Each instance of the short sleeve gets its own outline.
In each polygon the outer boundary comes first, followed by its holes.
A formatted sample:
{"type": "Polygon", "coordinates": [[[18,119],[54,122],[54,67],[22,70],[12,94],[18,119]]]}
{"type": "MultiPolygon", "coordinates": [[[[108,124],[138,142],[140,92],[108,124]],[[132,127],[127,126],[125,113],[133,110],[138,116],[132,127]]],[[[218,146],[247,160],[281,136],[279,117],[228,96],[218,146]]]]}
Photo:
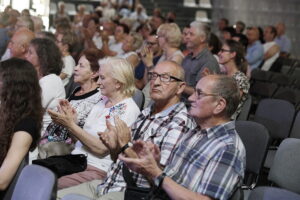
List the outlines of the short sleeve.
{"type": "MultiPolygon", "coordinates": [[[[15,127],[14,132],[21,131],[27,132],[32,137],[33,141],[39,140],[38,139],[39,133],[37,129],[36,123],[33,118],[25,118],[18,122],[15,127]]],[[[33,142],[32,145],[36,143],[34,142],[33,142]]],[[[33,146],[29,147],[32,148],[32,147],[33,146]]]]}

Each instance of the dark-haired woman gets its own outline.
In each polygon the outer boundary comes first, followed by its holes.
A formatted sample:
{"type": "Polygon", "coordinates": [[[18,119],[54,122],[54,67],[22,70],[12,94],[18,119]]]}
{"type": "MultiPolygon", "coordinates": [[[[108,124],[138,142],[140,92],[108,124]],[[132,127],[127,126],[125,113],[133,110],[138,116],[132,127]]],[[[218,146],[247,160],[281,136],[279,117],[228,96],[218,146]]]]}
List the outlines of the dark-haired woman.
{"type": "Polygon", "coordinates": [[[240,102],[236,111],[232,116],[231,118],[234,119],[238,116],[241,111],[242,107],[248,96],[248,94],[250,86],[249,80],[246,75],[247,71],[248,64],[245,58],[245,51],[241,43],[238,42],[233,40],[226,40],[223,45],[218,55],[219,57],[219,63],[225,66],[227,73],[227,75],[233,77],[236,81],[237,82],[240,89],[240,102]]]}
{"type": "MultiPolygon", "coordinates": [[[[87,117],[93,106],[101,100],[101,94],[97,85],[99,65],[98,62],[99,59],[103,58],[103,54],[100,50],[89,48],[91,49],[84,50],[78,62],[78,64],[75,68],[74,77],[74,82],[79,84],[79,85],[68,98],[71,106],[76,110],[77,114],[77,124],[82,128],[84,125],[87,117]]],[[[72,144],[76,141],[73,141],[67,128],[58,124],[51,122],[44,133],[39,146],[39,157],[44,158],[55,155],[61,155],[65,153],[57,149],[62,145],[65,147],[72,147],[72,144]],[[63,143],[56,143],[61,142],[63,143]]]]}
{"type": "MultiPolygon", "coordinates": [[[[12,180],[20,164],[29,151],[35,148],[40,137],[40,133],[44,111],[41,100],[41,87],[40,89],[37,73],[33,66],[27,61],[15,58],[13,58],[0,63],[0,145],[0,189],[1,191],[6,189],[12,180]]],[[[0,199],[2,199],[3,192],[0,192],[0,199]]]]}
{"type": "MultiPolygon", "coordinates": [[[[38,73],[39,78],[39,82],[42,89],[42,104],[45,109],[55,109],[58,105],[58,99],[65,99],[65,90],[62,81],[59,76],[61,72],[63,64],[62,60],[62,56],[59,49],[56,44],[52,41],[48,39],[42,38],[36,38],[31,41],[28,52],[26,55],[26,59],[35,67],[38,73]]],[[[46,112],[43,119],[43,130],[47,129],[46,128],[52,121],[48,113],[46,112]]]]}

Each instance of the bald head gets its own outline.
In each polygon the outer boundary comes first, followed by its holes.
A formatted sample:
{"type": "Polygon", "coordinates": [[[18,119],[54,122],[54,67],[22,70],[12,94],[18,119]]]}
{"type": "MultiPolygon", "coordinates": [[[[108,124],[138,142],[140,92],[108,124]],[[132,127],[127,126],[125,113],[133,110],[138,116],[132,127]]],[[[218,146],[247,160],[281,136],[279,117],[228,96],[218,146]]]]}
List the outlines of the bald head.
{"type": "Polygon", "coordinates": [[[28,50],[29,45],[31,40],[34,39],[35,36],[33,32],[26,28],[19,28],[14,34],[9,44],[8,48],[9,48],[12,55],[12,57],[16,57],[18,58],[25,59],[25,56],[28,50]]]}

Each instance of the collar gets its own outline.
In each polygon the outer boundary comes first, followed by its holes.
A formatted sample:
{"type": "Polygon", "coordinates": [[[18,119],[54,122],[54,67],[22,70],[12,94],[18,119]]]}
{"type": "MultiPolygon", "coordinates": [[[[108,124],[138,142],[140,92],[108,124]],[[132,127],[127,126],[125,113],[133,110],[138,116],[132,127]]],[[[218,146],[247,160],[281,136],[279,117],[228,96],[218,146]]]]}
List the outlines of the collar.
{"type": "Polygon", "coordinates": [[[174,110],[181,110],[182,107],[186,105],[183,104],[185,103],[179,102],[175,104],[160,112],[155,114],[156,115],[151,116],[151,114],[154,108],[155,104],[155,103],[143,110],[142,112],[144,116],[150,116],[152,118],[162,118],[168,116],[169,116],[170,112],[174,110]]]}
{"type": "Polygon", "coordinates": [[[187,55],[190,57],[192,58],[190,59],[199,59],[203,56],[207,54],[206,53],[209,51],[207,47],[206,47],[201,51],[195,56],[194,57],[192,52],[187,55]]]}
{"type": "Polygon", "coordinates": [[[236,129],[235,128],[235,121],[230,121],[210,128],[204,129],[201,130],[201,134],[204,134],[208,137],[206,138],[218,137],[222,136],[224,133],[228,132],[228,130],[236,129]],[[220,131],[221,129],[225,129],[225,131],[220,131]]]}

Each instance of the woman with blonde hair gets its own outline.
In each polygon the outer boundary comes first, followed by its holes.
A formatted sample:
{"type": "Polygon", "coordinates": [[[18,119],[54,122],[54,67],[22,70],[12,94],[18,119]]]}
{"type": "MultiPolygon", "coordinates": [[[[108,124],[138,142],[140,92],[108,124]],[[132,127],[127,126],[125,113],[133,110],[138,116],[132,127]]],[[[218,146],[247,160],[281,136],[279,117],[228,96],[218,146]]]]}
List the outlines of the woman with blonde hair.
{"type": "Polygon", "coordinates": [[[58,180],[58,188],[60,189],[77,185],[84,182],[91,181],[96,179],[101,180],[105,178],[112,161],[109,155],[109,151],[103,143],[99,139],[97,132],[104,132],[107,128],[107,121],[114,125],[114,118],[118,117],[126,122],[129,127],[136,119],[140,111],[132,98],[135,90],[133,71],[132,67],[125,59],[119,58],[110,58],[112,57],[99,60],[99,76],[98,83],[101,93],[101,100],[93,107],[86,120],[82,129],[76,123],[76,112],[67,101],[61,101],[59,112],[48,110],[54,122],[66,126],[73,136],[78,139],[72,154],[83,154],[87,155],[88,168],[85,171],[62,177],[58,180]]]}

